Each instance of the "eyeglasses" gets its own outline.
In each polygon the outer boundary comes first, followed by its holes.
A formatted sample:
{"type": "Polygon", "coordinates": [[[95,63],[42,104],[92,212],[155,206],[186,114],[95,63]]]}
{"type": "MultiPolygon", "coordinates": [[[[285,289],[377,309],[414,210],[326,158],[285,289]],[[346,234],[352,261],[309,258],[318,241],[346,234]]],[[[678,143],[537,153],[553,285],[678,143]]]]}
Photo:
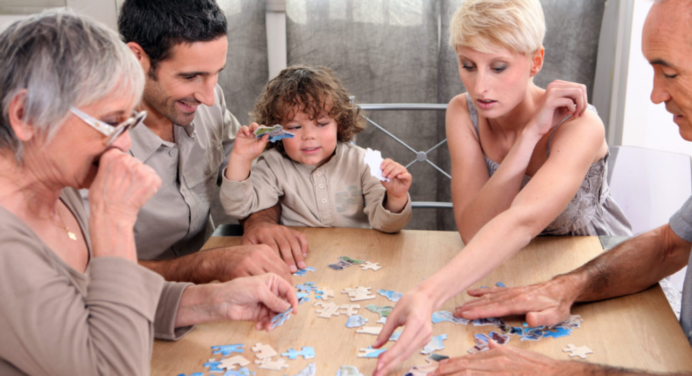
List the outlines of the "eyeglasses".
{"type": "Polygon", "coordinates": [[[108,137],[107,144],[109,146],[122,134],[127,131],[134,128],[143,122],[147,115],[146,111],[137,112],[133,110],[133,117],[130,118],[115,126],[110,125],[83,112],[75,107],[71,107],[70,110],[75,115],[98,131],[108,137]]]}

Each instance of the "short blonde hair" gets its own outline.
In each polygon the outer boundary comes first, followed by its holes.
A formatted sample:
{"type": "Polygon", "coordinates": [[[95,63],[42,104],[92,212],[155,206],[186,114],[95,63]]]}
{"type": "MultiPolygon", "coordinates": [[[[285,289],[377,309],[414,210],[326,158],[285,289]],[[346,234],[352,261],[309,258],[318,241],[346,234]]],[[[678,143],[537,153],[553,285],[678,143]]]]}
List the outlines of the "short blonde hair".
{"type": "Polygon", "coordinates": [[[542,48],[546,29],[543,11],[539,0],[465,0],[462,5],[453,15],[450,24],[450,43],[454,49],[458,46],[467,47],[485,53],[493,52],[500,48],[506,48],[517,53],[530,54],[542,48]]]}

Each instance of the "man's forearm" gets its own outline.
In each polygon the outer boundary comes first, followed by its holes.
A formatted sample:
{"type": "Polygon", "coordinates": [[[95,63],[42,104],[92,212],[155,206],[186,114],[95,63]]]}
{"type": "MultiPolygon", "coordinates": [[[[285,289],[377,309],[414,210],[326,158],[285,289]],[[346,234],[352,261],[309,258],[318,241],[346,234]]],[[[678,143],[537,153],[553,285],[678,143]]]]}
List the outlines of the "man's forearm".
{"type": "Polygon", "coordinates": [[[165,280],[169,281],[184,282],[190,282],[198,284],[211,282],[218,279],[213,265],[206,258],[204,252],[196,252],[196,253],[173,259],[152,261],[144,260],[139,260],[139,264],[163,276],[165,280]]]}
{"type": "Polygon", "coordinates": [[[676,236],[667,224],[624,242],[613,249],[606,252],[574,271],[555,279],[569,279],[578,293],[577,301],[593,301],[640,292],[653,285],[663,278],[674,273],[685,265],[689,256],[690,244],[676,236]]]}
{"type": "MultiPolygon", "coordinates": [[[[568,366],[564,368],[565,372],[560,372],[560,376],[662,376],[662,374],[656,374],[638,370],[634,370],[617,367],[606,366],[574,361],[568,361],[568,366]]],[[[686,373],[678,373],[670,374],[666,373],[665,376],[692,376],[692,374],[686,373]]]]}
{"type": "Polygon", "coordinates": [[[281,205],[282,204],[278,203],[274,206],[254,213],[247,218],[241,221],[244,230],[253,225],[253,224],[264,223],[279,224],[281,213],[281,205]]]}

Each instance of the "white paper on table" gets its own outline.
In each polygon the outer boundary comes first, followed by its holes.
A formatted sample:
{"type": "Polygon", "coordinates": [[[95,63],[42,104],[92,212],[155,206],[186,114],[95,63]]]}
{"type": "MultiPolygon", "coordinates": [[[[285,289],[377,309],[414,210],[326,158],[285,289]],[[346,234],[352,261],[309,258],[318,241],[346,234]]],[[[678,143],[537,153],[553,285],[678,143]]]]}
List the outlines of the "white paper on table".
{"type": "Polygon", "coordinates": [[[381,181],[385,181],[389,182],[391,180],[382,176],[382,172],[381,165],[384,159],[382,157],[380,151],[374,150],[367,148],[364,159],[364,163],[370,167],[370,171],[371,175],[377,178],[381,181]]]}

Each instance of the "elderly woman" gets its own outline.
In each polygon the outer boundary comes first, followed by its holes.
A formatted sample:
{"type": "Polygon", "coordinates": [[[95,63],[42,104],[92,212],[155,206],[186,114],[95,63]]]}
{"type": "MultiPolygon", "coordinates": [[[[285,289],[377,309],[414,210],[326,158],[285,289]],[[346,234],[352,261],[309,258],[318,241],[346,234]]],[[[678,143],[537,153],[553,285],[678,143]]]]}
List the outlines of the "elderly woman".
{"type": "Polygon", "coordinates": [[[133,228],[139,208],[155,193],[161,182],[152,170],[124,152],[131,146],[127,130],[140,124],[146,114],[132,112],[145,85],[142,69],[117,34],[89,20],[64,12],[48,12],[19,21],[0,34],[0,90],[2,113],[0,120],[0,327],[0,374],[5,375],[117,375],[148,375],[153,337],[177,340],[196,323],[219,319],[257,321],[256,328],[268,329],[273,314],[298,305],[295,293],[288,283],[271,274],[210,285],[167,283],[158,275],[137,265],[133,228]],[[86,215],[76,189],[89,188],[90,217],[86,215]]]}

